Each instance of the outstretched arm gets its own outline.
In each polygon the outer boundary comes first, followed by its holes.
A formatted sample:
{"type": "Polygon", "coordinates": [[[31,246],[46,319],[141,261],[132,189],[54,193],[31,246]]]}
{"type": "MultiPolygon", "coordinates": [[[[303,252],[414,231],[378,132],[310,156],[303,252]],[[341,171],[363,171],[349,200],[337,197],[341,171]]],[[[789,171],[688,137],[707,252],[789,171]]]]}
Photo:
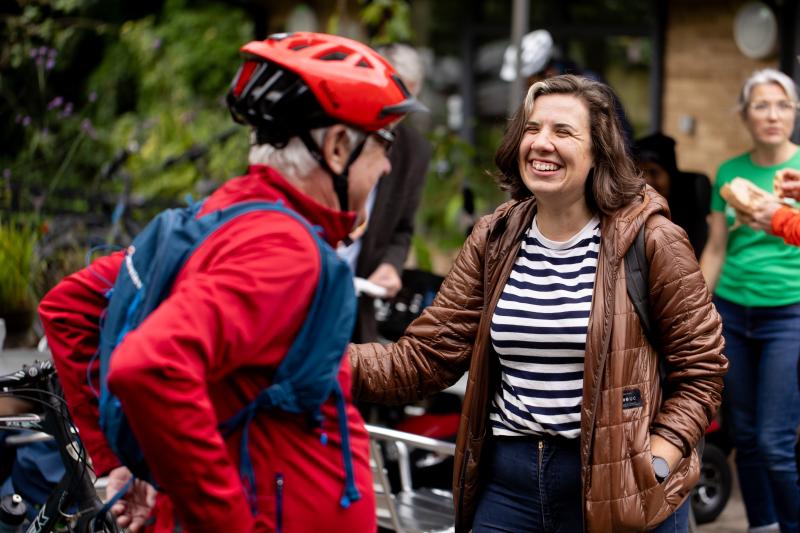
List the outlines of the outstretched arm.
{"type": "Polygon", "coordinates": [[[467,240],[433,302],[408,328],[403,337],[393,344],[384,345],[373,343],[350,346],[350,361],[353,368],[353,392],[355,398],[378,403],[402,403],[416,400],[444,389],[456,382],[468,367],[484,304],[483,270],[484,252],[489,217],[481,220],[467,240]]]}

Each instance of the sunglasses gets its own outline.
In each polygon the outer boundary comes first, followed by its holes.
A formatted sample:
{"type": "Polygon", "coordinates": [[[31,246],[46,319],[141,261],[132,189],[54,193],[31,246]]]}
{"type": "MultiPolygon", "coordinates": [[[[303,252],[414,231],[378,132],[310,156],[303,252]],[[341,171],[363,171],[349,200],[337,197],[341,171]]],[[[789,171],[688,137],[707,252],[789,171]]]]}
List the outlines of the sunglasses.
{"type": "Polygon", "coordinates": [[[390,130],[386,129],[380,129],[370,134],[384,149],[387,154],[389,153],[391,149],[396,137],[394,133],[390,130]]]}

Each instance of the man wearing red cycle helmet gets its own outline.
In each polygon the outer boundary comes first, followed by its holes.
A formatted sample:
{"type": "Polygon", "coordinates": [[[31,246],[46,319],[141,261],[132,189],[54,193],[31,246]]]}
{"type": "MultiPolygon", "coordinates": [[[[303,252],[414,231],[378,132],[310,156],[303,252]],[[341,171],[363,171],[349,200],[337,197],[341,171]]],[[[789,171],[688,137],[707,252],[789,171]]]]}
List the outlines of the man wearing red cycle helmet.
{"type": "MultiPolygon", "coordinates": [[[[277,411],[254,419],[249,431],[249,449],[255,475],[255,515],[248,504],[248,493],[239,476],[239,431],[224,439],[217,427],[265,388],[305,320],[320,274],[319,249],[301,222],[276,212],[256,211],[236,218],[206,239],[179,271],[170,294],[151,315],[116,348],[107,386],[117,395],[161,491],[151,513],[152,488],[140,481],[112,510],[130,531],[172,532],[178,526],[186,533],[272,531],[375,531],[375,504],[368,458],[368,435],[350,397],[350,367],[344,357],[337,376],[346,399],[346,414],[356,485],[362,497],[345,508],[340,500],[345,476],[335,402],[329,400],[322,408],[323,426],[311,431],[305,417],[277,411]]],[[[244,201],[279,201],[321,229],[328,244],[334,246],[352,231],[367,196],[378,178],[391,168],[385,153],[393,138],[390,127],[407,112],[425,109],[410,95],[389,64],[367,46],[345,38],[315,33],[281,34],[243,46],[245,61],[234,79],[227,100],[234,119],[253,128],[249,172],[224,184],[204,202],[200,215],[244,201]]],[[[86,378],[98,341],[98,325],[106,303],[105,293],[117,274],[124,256],[117,254],[96,260],[91,267],[65,278],[40,304],[40,313],[70,408],[98,474],[109,474],[109,494],[131,476],[117,460],[99,430],[97,402],[86,378]]]]}

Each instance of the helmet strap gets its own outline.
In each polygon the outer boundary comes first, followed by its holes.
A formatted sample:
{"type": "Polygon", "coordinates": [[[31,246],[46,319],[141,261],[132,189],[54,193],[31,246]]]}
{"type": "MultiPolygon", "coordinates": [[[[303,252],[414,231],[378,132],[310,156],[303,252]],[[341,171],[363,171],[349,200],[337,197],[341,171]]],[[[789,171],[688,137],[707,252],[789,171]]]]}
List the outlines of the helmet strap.
{"type": "Polygon", "coordinates": [[[360,155],[366,142],[366,138],[356,146],[349,156],[341,173],[337,173],[333,170],[325,159],[321,149],[307,129],[298,135],[313,157],[318,163],[332,178],[334,189],[339,201],[341,211],[349,211],[349,182],[348,177],[350,167],[360,155]]]}

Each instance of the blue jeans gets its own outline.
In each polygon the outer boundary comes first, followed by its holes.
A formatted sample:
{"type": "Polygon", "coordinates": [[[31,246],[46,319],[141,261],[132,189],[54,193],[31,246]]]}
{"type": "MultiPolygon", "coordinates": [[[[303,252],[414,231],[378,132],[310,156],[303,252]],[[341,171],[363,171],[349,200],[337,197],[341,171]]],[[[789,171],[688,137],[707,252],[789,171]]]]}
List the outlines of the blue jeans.
{"type": "MultiPolygon", "coordinates": [[[[579,441],[556,438],[544,438],[541,447],[539,439],[509,437],[491,438],[486,459],[490,464],[487,470],[489,475],[479,500],[473,524],[473,533],[503,532],[514,533],[532,532],[575,533],[583,530],[579,441]]],[[[658,533],[685,533],[688,529],[689,500],[654,530],[658,533]]]]}
{"type": "Polygon", "coordinates": [[[800,493],[794,448],[797,427],[800,422],[800,394],[798,390],[797,368],[800,357],[800,304],[776,307],[744,307],[715,296],[715,304],[722,318],[729,368],[725,380],[724,399],[736,449],[736,462],[739,481],[750,527],[758,527],[778,522],[783,533],[798,532],[798,511],[800,507],[800,493]]]}

